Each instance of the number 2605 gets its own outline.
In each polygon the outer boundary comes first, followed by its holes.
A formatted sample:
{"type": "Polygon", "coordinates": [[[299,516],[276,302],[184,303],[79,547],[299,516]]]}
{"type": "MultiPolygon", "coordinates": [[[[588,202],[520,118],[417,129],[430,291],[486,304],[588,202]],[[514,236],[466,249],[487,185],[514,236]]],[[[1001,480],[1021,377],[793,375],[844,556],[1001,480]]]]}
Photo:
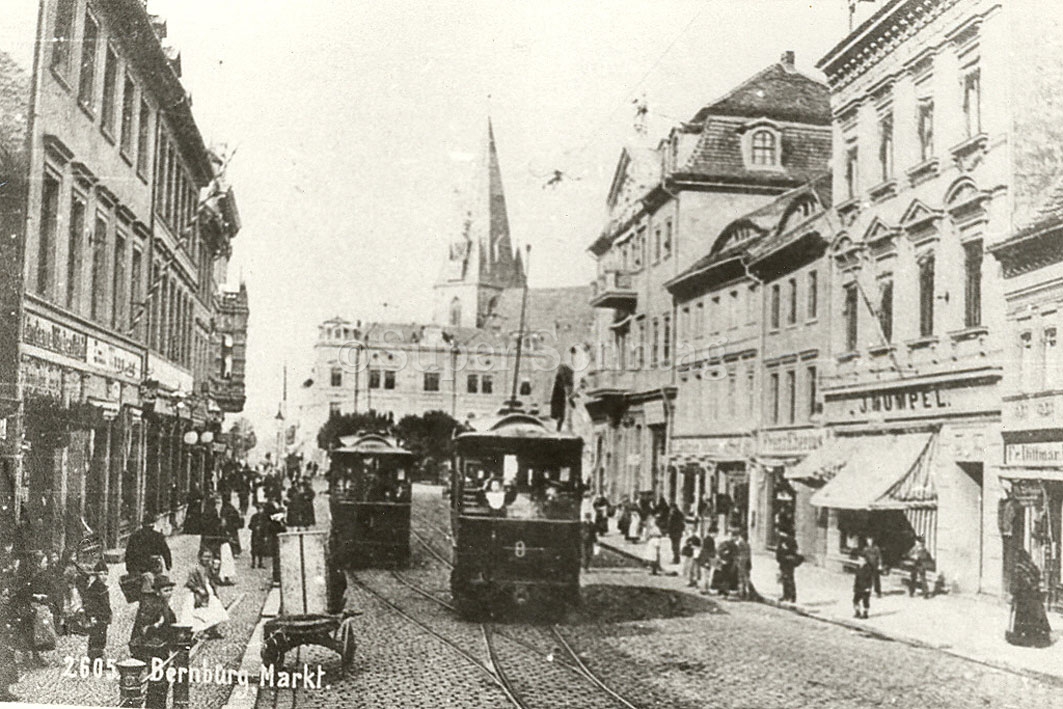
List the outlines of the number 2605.
{"type": "Polygon", "coordinates": [[[76,658],[69,656],[64,656],[65,669],[62,677],[86,679],[90,677],[100,678],[117,679],[118,675],[114,659],[96,658],[92,660],[86,657],[76,658]]]}

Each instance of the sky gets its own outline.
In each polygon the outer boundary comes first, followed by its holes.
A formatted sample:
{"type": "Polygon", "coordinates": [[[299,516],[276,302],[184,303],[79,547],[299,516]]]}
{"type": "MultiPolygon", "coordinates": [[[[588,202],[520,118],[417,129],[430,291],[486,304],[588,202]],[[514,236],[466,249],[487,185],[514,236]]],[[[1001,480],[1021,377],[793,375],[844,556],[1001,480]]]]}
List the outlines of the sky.
{"type": "MultiPolygon", "coordinates": [[[[181,51],[184,82],[192,97],[194,113],[208,144],[225,144],[234,154],[227,175],[235,190],[243,226],[235,241],[229,281],[246,281],[251,307],[245,414],[262,433],[268,431],[280,397],[282,366],[288,365],[290,387],[309,377],[318,323],[335,315],[362,320],[423,321],[431,318],[432,288],[450,243],[459,233],[464,200],[470,196],[485,145],[488,114],[493,122],[514,242],[533,246],[529,277],[532,287],[585,284],[592,278],[595,266],[586,249],[604,224],[606,192],[623,145],[656,140],[703,105],[794,49],[798,68],[816,76],[815,62],[847,33],[847,0],[354,0],[149,0],[149,11],[168,20],[168,41],[181,51]],[[644,100],[651,114],[645,137],[634,131],[635,100],[644,100]],[[566,174],[558,186],[543,188],[555,169],[566,174]]],[[[2,6],[29,6],[28,0],[0,0],[2,6]]]]}

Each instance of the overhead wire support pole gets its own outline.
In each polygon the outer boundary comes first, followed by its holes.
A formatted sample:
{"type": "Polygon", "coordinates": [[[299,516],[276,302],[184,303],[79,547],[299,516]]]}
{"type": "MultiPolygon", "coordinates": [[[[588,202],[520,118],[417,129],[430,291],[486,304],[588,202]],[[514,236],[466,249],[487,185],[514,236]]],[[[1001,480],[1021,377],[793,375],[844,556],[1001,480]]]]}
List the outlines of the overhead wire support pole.
{"type": "Polygon", "coordinates": [[[521,308],[518,332],[517,345],[511,391],[510,401],[515,403],[517,400],[518,384],[526,315],[528,292],[529,288],[528,283],[528,274],[530,270],[530,251],[531,247],[529,243],[525,248],[526,257],[524,264],[524,285],[522,295],[521,308]]]}

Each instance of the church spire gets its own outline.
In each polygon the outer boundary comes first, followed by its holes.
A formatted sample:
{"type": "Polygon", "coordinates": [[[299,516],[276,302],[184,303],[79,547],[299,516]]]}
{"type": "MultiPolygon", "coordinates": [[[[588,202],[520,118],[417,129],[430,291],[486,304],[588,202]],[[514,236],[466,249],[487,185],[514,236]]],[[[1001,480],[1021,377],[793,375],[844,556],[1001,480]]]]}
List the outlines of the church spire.
{"type": "Polygon", "coordinates": [[[523,282],[522,274],[515,269],[513,248],[509,230],[508,215],[492,121],[488,116],[487,174],[487,230],[485,248],[485,259],[480,262],[480,275],[486,282],[504,287],[520,287],[523,282]]]}

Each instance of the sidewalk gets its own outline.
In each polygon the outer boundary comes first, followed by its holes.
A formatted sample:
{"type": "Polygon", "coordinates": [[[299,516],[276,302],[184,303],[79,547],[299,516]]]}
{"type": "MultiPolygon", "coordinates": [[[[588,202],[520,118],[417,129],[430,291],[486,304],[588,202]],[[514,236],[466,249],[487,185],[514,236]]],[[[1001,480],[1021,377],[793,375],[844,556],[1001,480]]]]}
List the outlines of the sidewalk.
{"type": "MultiPolygon", "coordinates": [[[[753,584],[766,603],[810,617],[908,644],[931,648],[1006,671],[1030,676],[1056,684],[1063,684],[1063,642],[1060,638],[1063,621],[1058,615],[1050,614],[1055,642],[1051,647],[1043,649],[1015,647],[1005,642],[1004,634],[1009,618],[1009,607],[997,599],[957,595],[945,595],[926,600],[918,596],[911,599],[903,588],[891,587],[883,580],[883,598],[872,598],[869,620],[859,620],[852,618],[852,575],[832,572],[809,564],[795,570],[798,604],[781,604],[776,600],[781,593],[774,556],[754,551],[751,578],[753,584]]],[[[646,544],[628,542],[618,533],[612,532],[597,541],[600,545],[648,563],[650,552],[646,544]]],[[[686,586],[686,578],[676,578],[674,583],[678,590],[696,592],[686,586]]],[[[678,572],[681,566],[664,564],[665,572],[678,572]]]]}
{"type": "MultiPolygon", "coordinates": [[[[68,635],[59,638],[56,650],[43,653],[47,667],[21,670],[20,680],[10,690],[24,701],[43,704],[118,706],[119,682],[105,669],[101,677],[90,676],[86,678],[78,677],[78,666],[87,649],[87,638],[68,635]]],[[[205,641],[191,660],[196,664],[236,666],[258,617],[271,581],[269,569],[250,569],[249,529],[240,530],[244,552],[236,561],[238,574],[235,585],[218,589],[221,600],[230,610],[230,621],[222,626],[223,639],[205,641]]],[[[109,564],[109,584],[113,621],[109,627],[105,660],[120,661],[129,657],[128,643],[138,604],[126,602],[119,587],[119,579],[125,572],[124,563],[109,564]]],[[[168,575],[181,586],[196,563],[200,540],[198,535],[175,534],[167,538],[174,564],[168,575]]],[[[220,707],[227,697],[229,686],[192,685],[190,700],[194,707],[220,707]]]]}

